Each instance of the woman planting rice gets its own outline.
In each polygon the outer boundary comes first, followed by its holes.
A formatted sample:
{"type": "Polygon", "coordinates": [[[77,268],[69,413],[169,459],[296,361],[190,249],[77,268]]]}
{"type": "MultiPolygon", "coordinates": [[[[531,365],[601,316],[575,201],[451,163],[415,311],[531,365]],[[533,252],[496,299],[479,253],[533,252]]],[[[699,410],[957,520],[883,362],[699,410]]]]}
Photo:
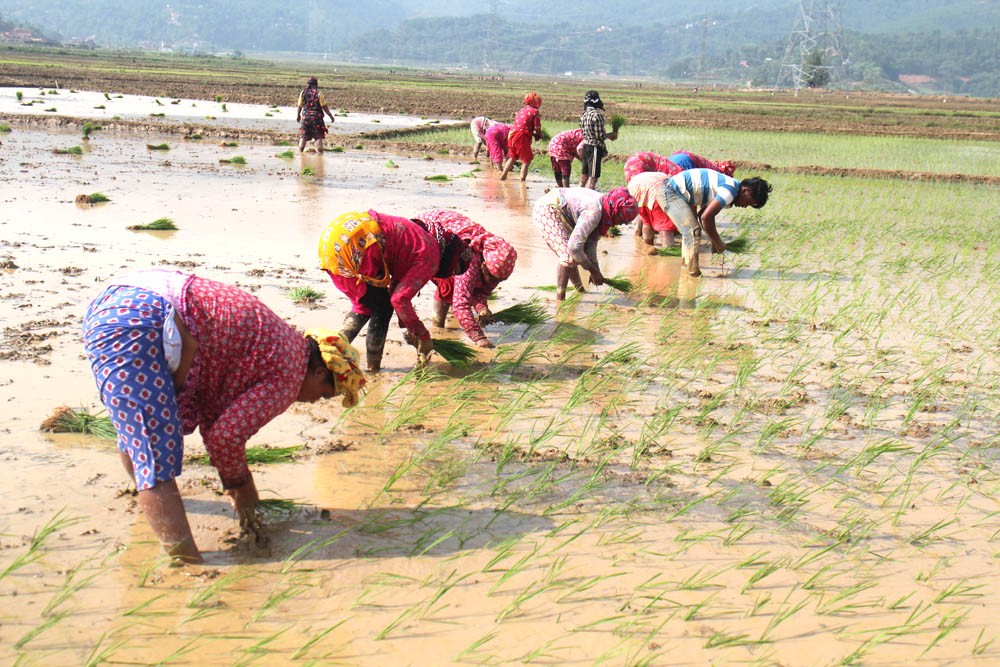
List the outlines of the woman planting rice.
{"type": "Polygon", "coordinates": [[[465,272],[451,277],[434,279],[437,286],[434,304],[434,322],[437,327],[443,327],[450,306],[467,336],[480,347],[493,348],[492,344],[483,331],[482,326],[490,321],[491,314],[486,301],[499,283],[508,278],[513,271],[517,256],[516,250],[502,238],[492,234],[467,217],[454,211],[435,209],[423,212],[418,216],[421,221],[437,223],[467,243],[471,251],[471,260],[465,272]]]}
{"type": "Polygon", "coordinates": [[[485,143],[486,133],[494,121],[485,116],[479,116],[472,119],[470,123],[470,130],[474,140],[474,152],[473,159],[477,159],[481,149],[485,143]]]}
{"type": "Polygon", "coordinates": [[[369,325],[366,340],[367,370],[379,372],[389,324],[394,311],[407,333],[406,339],[415,345],[422,361],[434,349],[429,333],[414,310],[412,300],[423,286],[434,277],[443,278],[465,271],[470,257],[469,249],[459,238],[435,222],[424,222],[369,211],[345,213],[329,224],[321,236],[319,244],[320,266],[331,278],[335,286],[351,300],[352,310],[345,321],[342,331],[349,341],[353,341],[363,327],[369,325]]]}
{"type": "Polygon", "coordinates": [[[485,139],[487,149],[493,168],[499,170],[503,168],[504,162],[509,158],[508,143],[508,135],[512,126],[505,123],[494,122],[486,132],[485,139]]]}
{"type": "Polygon", "coordinates": [[[654,239],[658,235],[661,244],[665,246],[673,246],[677,229],[657,200],[657,196],[661,192],[664,182],[669,176],[661,171],[650,171],[637,174],[628,181],[628,191],[635,199],[639,207],[639,214],[641,221],[639,225],[644,243],[648,246],[649,254],[655,254],[654,239]]]}
{"type": "Polygon", "coordinates": [[[548,151],[554,176],[558,187],[570,187],[571,183],[572,163],[574,159],[581,159],[581,155],[583,139],[583,130],[578,128],[558,133],[549,141],[548,151]]]}
{"type": "Polygon", "coordinates": [[[521,182],[526,181],[529,166],[533,158],[531,145],[533,140],[542,138],[539,108],[542,102],[541,96],[534,92],[530,92],[525,95],[523,108],[517,113],[508,138],[508,148],[510,154],[504,166],[500,179],[505,180],[515,161],[521,161],[521,182]]]}
{"type": "Polygon", "coordinates": [[[101,397],[115,427],[122,462],[135,480],[140,508],[170,555],[179,562],[198,563],[204,560],[195,543],[175,479],[181,472],[184,435],[199,429],[208,454],[243,528],[256,526],[257,490],[246,460],[245,442],[257,431],[296,401],[309,402],[342,394],[344,406],[354,405],[365,380],[357,364],[357,351],[329,331],[298,332],[249,293],[221,283],[174,271],[151,269],[114,279],[91,303],[82,323],[85,347],[101,397]]]}
{"type": "Polygon", "coordinates": [[[548,246],[559,258],[556,296],[559,301],[565,298],[567,284],[571,281],[578,291],[585,291],[577,266],[583,266],[590,274],[592,284],[601,285],[605,281],[597,260],[597,244],[600,237],[607,235],[611,227],[628,223],[636,217],[638,208],[635,200],[625,188],[619,187],[604,195],[588,188],[572,187],[552,190],[541,197],[536,203],[533,210],[533,219],[548,246]]]}
{"type": "Polygon", "coordinates": [[[652,152],[643,152],[635,153],[627,159],[624,165],[626,184],[637,174],[647,172],[659,172],[672,176],[686,169],[701,168],[706,168],[715,170],[730,176],[734,174],[735,166],[732,162],[726,161],[716,162],[687,151],[678,151],[668,157],[662,156],[652,152]]]}

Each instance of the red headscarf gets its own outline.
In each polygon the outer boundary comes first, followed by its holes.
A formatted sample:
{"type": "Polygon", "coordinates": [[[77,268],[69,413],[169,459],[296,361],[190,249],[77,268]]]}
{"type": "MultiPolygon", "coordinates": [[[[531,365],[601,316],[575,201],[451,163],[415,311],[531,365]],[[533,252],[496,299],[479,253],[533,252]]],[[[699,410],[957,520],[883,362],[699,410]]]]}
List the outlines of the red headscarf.
{"type": "Polygon", "coordinates": [[[517,251],[510,244],[500,237],[490,235],[485,239],[482,249],[483,261],[490,274],[501,281],[507,279],[513,271],[517,256],[517,251]]]}
{"type": "Polygon", "coordinates": [[[617,187],[601,198],[603,213],[600,229],[601,235],[605,236],[611,227],[631,222],[638,214],[639,210],[638,203],[625,187],[617,187]]]}
{"type": "Polygon", "coordinates": [[[536,108],[540,107],[542,100],[541,96],[534,92],[530,92],[525,95],[524,100],[524,104],[536,108]]]}

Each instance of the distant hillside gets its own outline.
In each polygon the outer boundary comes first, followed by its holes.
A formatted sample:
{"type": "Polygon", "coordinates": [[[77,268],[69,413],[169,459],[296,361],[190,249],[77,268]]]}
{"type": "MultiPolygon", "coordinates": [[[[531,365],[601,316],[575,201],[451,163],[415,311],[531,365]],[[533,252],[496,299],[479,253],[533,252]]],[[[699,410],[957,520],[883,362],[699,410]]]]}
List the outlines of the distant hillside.
{"type": "MultiPolygon", "coordinates": [[[[0,0],[0,19],[19,25],[30,23],[64,40],[92,37],[99,46],[158,48],[203,52],[270,51],[322,53],[336,59],[429,67],[464,67],[479,70],[561,74],[565,72],[770,85],[776,80],[790,34],[798,22],[799,0],[757,0],[752,5],[724,0],[637,2],[620,0],[492,0],[485,2],[458,0],[302,0],[293,4],[257,0],[0,0]]],[[[1000,26],[1000,0],[842,0],[840,22],[847,42],[844,54],[815,54],[824,66],[843,55],[849,59],[843,75],[853,84],[885,88],[900,86],[899,75],[930,77],[930,89],[984,95],[1000,95],[995,35],[1000,26]]],[[[835,22],[817,17],[813,30],[834,28],[835,22]]]]}

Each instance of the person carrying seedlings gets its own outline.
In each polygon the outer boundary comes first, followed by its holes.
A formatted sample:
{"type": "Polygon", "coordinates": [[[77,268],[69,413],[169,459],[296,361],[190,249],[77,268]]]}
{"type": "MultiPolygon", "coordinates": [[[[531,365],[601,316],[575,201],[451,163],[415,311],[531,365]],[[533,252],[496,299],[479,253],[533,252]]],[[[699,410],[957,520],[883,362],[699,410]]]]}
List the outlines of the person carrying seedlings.
{"type": "Polygon", "coordinates": [[[617,139],[617,133],[607,134],[605,130],[605,116],[604,105],[597,90],[590,90],[585,93],[584,100],[584,110],[580,117],[580,126],[583,133],[583,145],[581,155],[582,166],[580,186],[595,189],[601,174],[601,163],[608,153],[605,141],[607,139],[613,140],[617,139]]]}
{"type": "Polygon", "coordinates": [[[524,98],[524,106],[518,111],[508,137],[509,156],[501,173],[500,180],[505,180],[516,160],[521,162],[521,182],[526,181],[528,170],[533,157],[531,141],[542,138],[540,115],[539,108],[542,102],[541,96],[534,92],[528,92],[524,98]]]}
{"type": "Polygon", "coordinates": [[[573,159],[582,159],[583,130],[578,128],[558,133],[549,141],[548,151],[554,176],[558,187],[570,187],[570,183],[573,159]]]}
{"type": "Polygon", "coordinates": [[[472,119],[470,124],[470,128],[474,141],[474,153],[473,158],[477,160],[481,149],[484,145],[486,140],[486,133],[494,121],[485,116],[479,116],[472,119]]]}
{"type": "Polygon", "coordinates": [[[533,219],[547,245],[558,257],[556,296],[558,301],[565,298],[567,284],[571,281],[576,289],[581,292],[585,291],[577,266],[583,266],[590,274],[591,282],[597,286],[605,282],[597,258],[597,244],[600,237],[607,236],[611,227],[629,223],[636,217],[639,209],[635,200],[624,187],[616,188],[605,194],[587,188],[571,187],[553,189],[538,199],[533,209],[533,219]]]}
{"type": "Polygon", "coordinates": [[[450,306],[463,330],[478,347],[485,348],[494,347],[481,327],[491,321],[491,313],[487,304],[488,298],[500,283],[511,275],[517,259],[517,252],[509,243],[499,236],[490,233],[483,227],[466,216],[452,210],[432,209],[417,215],[421,221],[437,223],[468,244],[471,252],[471,259],[465,271],[450,277],[433,279],[437,287],[434,299],[434,324],[438,327],[443,327],[450,306]]]}
{"type": "Polygon", "coordinates": [[[352,308],[343,325],[342,334],[352,342],[364,326],[368,325],[366,340],[367,371],[380,372],[386,338],[393,311],[397,315],[400,325],[406,329],[405,339],[418,350],[418,362],[425,362],[433,348],[429,332],[416,313],[412,301],[421,288],[433,278],[445,278],[465,271],[471,256],[468,246],[455,235],[433,221],[413,220],[371,211],[345,213],[330,223],[321,235],[319,243],[320,266],[331,278],[335,286],[351,300],[352,308]]]}
{"type": "Polygon", "coordinates": [[[175,479],[182,472],[183,437],[198,428],[209,456],[242,527],[254,533],[259,526],[257,488],[247,463],[245,445],[252,435],[296,401],[305,402],[342,395],[345,407],[355,405],[366,379],[358,366],[358,353],[340,337],[327,331],[300,333],[252,295],[240,289],[191,274],[168,270],[147,270],[112,279],[89,305],[82,323],[84,345],[101,398],[115,428],[122,462],[135,481],[141,510],[171,558],[182,563],[204,562],[195,542],[175,479]]]}
{"type": "Polygon", "coordinates": [[[734,175],[735,167],[734,163],[727,161],[716,162],[687,151],[678,151],[667,157],[652,152],[638,152],[627,158],[624,164],[624,174],[627,185],[636,174],[647,172],[656,171],[672,176],[686,169],[699,168],[708,168],[732,176],[734,175]]]}
{"type": "Polygon", "coordinates": [[[310,77],[306,86],[299,95],[297,106],[296,122],[300,122],[300,129],[299,152],[304,152],[307,141],[314,141],[318,153],[322,155],[324,150],[324,139],[327,133],[327,128],[324,122],[324,113],[329,117],[331,124],[335,120],[333,115],[318,89],[318,81],[316,77],[310,77]]]}
{"type": "Polygon", "coordinates": [[[509,158],[508,143],[508,135],[511,129],[509,124],[493,121],[490,127],[486,132],[485,137],[485,142],[493,168],[497,170],[502,170],[504,163],[509,158]]]}
{"type": "Polygon", "coordinates": [[[739,180],[715,170],[700,168],[683,171],[665,180],[653,199],[674,223],[682,235],[682,264],[691,276],[700,276],[698,249],[702,228],[710,238],[713,252],[722,253],[727,248],[716,230],[715,218],[720,211],[730,206],[762,208],[766,203],[772,187],[765,180],[755,177],[739,180]]]}

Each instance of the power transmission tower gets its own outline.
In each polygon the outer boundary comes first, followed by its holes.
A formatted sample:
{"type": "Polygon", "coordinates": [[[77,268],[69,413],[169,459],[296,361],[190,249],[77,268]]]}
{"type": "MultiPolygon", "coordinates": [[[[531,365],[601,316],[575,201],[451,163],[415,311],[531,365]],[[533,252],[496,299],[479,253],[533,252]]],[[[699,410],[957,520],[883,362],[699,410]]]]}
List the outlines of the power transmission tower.
{"type": "Polygon", "coordinates": [[[804,87],[823,87],[842,80],[844,76],[844,66],[849,63],[841,21],[840,0],[800,0],[796,25],[790,35],[775,85],[776,89],[790,84],[796,91],[804,87]]]}

